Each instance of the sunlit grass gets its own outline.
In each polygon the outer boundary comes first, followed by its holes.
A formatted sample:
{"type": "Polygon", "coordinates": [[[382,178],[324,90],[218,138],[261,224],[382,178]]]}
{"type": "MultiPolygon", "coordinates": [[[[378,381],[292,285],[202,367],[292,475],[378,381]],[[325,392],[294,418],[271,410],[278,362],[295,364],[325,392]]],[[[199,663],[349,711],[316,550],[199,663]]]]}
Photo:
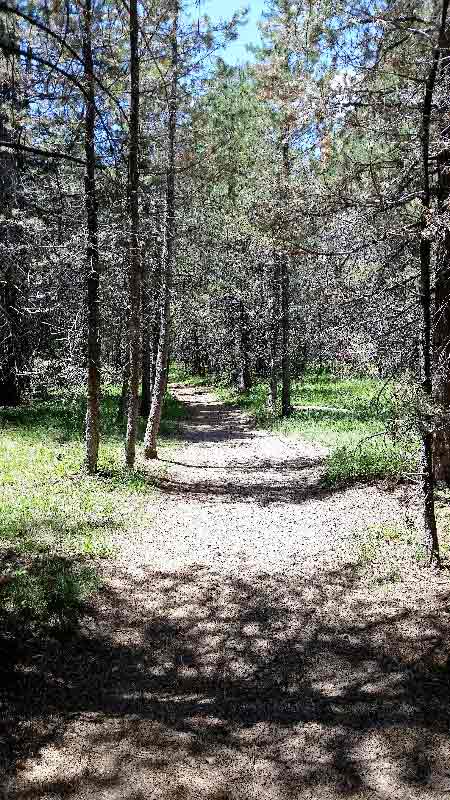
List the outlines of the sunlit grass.
{"type": "MultiPolygon", "coordinates": [[[[88,476],[85,471],[83,433],[86,402],[82,394],[59,396],[15,409],[0,409],[0,576],[7,578],[0,588],[0,608],[33,609],[36,615],[42,615],[47,607],[45,598],[48,593],[48,609],[54,602],[55,595],[64,606],[64,598],[84,598],[97,584],[94,565],[97,559],[113,555],[111,533],[148,522],[148,505],[156,493],[150,476],[140,467],[142,444],[138,445],[137,469],[130,471],[124,465],[123,424],[117,421],[118,392],[114,388],[105,390],[102,402],[102,434],[98,475],[88,476]],[[62,584],[57,577],[59,571],[63,575],[62,584]]],[[[177,422],[186,412],[177,400],[169,395],[165,399],[161,447],[170,446],[177,429],[177,422]]],[[[142,439],[144,424],[142,420],[140,434],[142,439]]]]}

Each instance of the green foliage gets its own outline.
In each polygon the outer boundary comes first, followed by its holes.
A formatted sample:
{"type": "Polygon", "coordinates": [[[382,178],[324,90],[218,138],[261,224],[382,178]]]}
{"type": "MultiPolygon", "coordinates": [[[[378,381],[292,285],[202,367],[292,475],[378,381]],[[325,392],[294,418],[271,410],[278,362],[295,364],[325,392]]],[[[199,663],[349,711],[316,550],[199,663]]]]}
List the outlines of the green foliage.
{"type": "Polygon", "coordinates": [[[435,510],[439,533],[439,538],[441,554],[447,558],[450,556],[450,489],[441,489],[436,491],[436,501],[435,510]]]}
{"type": "Polygon", "coordinates": [[[405,572],[410,572],[425,563],[427,558],[426,550],[420,538],[420,533],[414,525],[408,525],[393,521],[369,526],[366,530],[358,535],[356,540],[357,544],[356,557],[358,565],[380,585],[389,585],[400,581],[405,572]]]}
{"type": "MultiPolygon", "coordinates": [[[[131,471],[124,466],[122,424],[117,423],[118,389],[110,388],[104,392],[102,403],[102,437],[98,474],[94,477],[86,475],[83,468],[84,454],[83,432],[86,401],[81,394],[60,396],[25,407],[0,410],[1,439],[0,444],[0,574],[13,575],[1,594],[0,606],[43,618],[57,604],[72,611],[88,590],[95,589],[95,562],[113,553],[111,534],[143,519],[149,500],[156,495],[151,476],[142,469],[131,471]]],[[[173,436],[177,423],[184,413],[182,405],[168,394],[164,402],[162,432],[165,437],[173,436]]]]}
{"type": "Polygon", "coordinates": [[[358,562],[362,565],[367,565],[377,560],[383,545],[396,544],[404,541],[408,544],[412,543],[411,536],[408,532],[395,524],[390,523],[374,525],[369,527],[361,539],[358,555],[358,562]]]}
{"type": "Polygon", "coordinates": [[[380,445],[363,443],[355,447],[344,446],[334,449],[326,460],[326,471],[324,477],[325,485],[348,484],[358,481],[369,481],[387,478],[398,480],[406,473],[414,470],[416,460],[413,452],[406,452],[395,446],[387,443],[380,445]]]}
{"type": "Polygon", "coordinates": [[[61,557],[55,557],[47,554],[34,559],[30,568],[21,567],[13,571],[0,589],[0,610],[21,615],[26,618],[49,623],[55,622],[61,624],[72,620],[82,610],[84,601],[100,586],[100,579],[93,567],[61,557]]]}
{"type": "Polygon", "coordinates": [[[178,430],[178,423],[186,417],[186,410],[177,398],[169,393],[166,393],[163,404],[161,424],[160,427],[160,436],[165,437],[172,436],[176,434],[178,430]]]}
{"type": "Polygon", "coordinates": [[[273,427],[276,423],[267,406],[268,388],[266,383],[255,384],[247,393],[241,393],[227,386],[222,385],[217,387],[217,391],[221,399],[231,405],[237,405],[249,413],[259,425],[263,425],[266,427],[273,427]]]}
{"type": "Polygon", "coordinates": [[[202,376],[194,375],[181,365],[176,364],[171,366],[169,374],[169,381],[172,383],[181,383],[187,386],[207,386],[215,383],[211,376],[202,376]]]}

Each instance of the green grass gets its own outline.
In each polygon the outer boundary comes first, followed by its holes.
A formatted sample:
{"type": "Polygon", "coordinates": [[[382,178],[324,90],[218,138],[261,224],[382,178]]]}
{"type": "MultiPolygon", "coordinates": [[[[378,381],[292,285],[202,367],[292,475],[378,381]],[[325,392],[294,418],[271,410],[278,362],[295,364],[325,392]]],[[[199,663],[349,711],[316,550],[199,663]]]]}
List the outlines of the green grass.
{"type": "Polygon", "coordinates": [[[225,402],[238,405],[250,414],[258,425],[287,436],[300,436],[310,441],[324,445],[331,450],[326,462],[324,480],[327,485],[377,480],[384,478],[396,479],[416,471],[417,443],[412,437],[394,443],[386,432],[395,413],[394,387],[385,386],[379,379],[358,377],[341,379],[329,373],[320,373],[309,370],[302,380],[293,382],[291,401],[295,411],[287,418],[282,420],[278,413],[274,414],[268,407],[268,387],[266,383],[258,383],[245,395],[227,387],[218,387],[217,391],[225,402]]]}
{"type": "MultiPolygon", "coordinates": [[[[143,519],[149,501],[155,493],[151,478],[143,469],[128,471],[124,465],[123,441],[124,425],[117,423],[118,390],[110,388],[105,390],[102,402],[102,433],[98,476],[88,476],[83,470],[85,398],[80,394],[68,394],[14,409],[0,409],[0,575],[7,578],[0,586],[0,610],[28,615],[37,619],[50,618],[57,606],[61,615],[73,612],[98,585],[97,572],[98,559],[113,555],[110,539],[113,531],[134,527],[143,519]]],[[[162,443],[168,445],[176,433],[178,421],[184,416],[184,409],[176,399],[168,394],[165,399],[161,429],[162,443]]],[[[139,431],[142,439],[144,425],[143,420],[139,431]]]]}
{"type": "Polygon", "coordinates": [[[341,483],[349,484],[360,481],[369,482],[384,479],[399,481],[406,476],[415,473],[417,460],[413,441],[409,449],[406,443],[402,446],[392,444],[385,438],[382,444],[366,444],[362,443],[355,446],[344,446],[332,449],[326,460],[326,469],[324,477],[324,484],[331,486],[341,483]]]}
{"type": "MultiPolygon", "coordinates": [[[[371,574],[377,584],[388,584],[398,582],[415,567],[423,567],[429,563],[429,555],[425,546],[422,527],[414,513],[411,519],[407,517],[400,521],[397,519],[387,522],[371,525],[357,535],[357,563],[371,574]]],[[[447,565],[450,554],[450,489],[437,491],[435,509],[441,557],[447,565]]]]}
{"type": "Polygon", "coordinates": [[[383,586],[401,582],[405,574],[410,574],[414,567],[423,566],[427,560],[427,554],[421,538],[420,531],[413,525],[399,524],[395,522],[371,525],[357,537],[357,563],[377,584],[383,586]]]}
{"type": "Polygon", "coordinates": [[[169,383],[181,383],[187,386],[198,386],[217,385],[220,383],[219,379],[209,375],[205,376],[193,375],[180,365],[176,364],[170,365],[169,376],[169,383]]]}

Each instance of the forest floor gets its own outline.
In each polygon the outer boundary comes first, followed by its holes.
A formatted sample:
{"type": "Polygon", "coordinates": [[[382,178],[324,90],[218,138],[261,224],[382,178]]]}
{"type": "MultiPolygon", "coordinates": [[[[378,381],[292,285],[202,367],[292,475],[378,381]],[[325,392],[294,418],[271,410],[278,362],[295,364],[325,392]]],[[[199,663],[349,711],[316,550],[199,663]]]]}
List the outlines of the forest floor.
{"type": "Polygon", "coordinates": [[[410,489],[381,484],[326,487],[321,479],[326,448],[301,439],[256,429],[242,411],[224,404],[207,388],[175,386],[170,390],[188,407],[189,417],[180,426],[181,444],[162,452],[160,460],[146,467],[159,490],[133,524],[113,534],[116,558],[103,561],[103,584],[77,628],[66,633],[27,634],[17,645],[14,670],[2,675],[4,688],[5,798],[121,800],[292,800],[340,798],[447,798],[450,787],[450,671],[449,667],[450,581],[447,572],[431,573],[415,560],[414,527],[417,511],[410,489]]]}

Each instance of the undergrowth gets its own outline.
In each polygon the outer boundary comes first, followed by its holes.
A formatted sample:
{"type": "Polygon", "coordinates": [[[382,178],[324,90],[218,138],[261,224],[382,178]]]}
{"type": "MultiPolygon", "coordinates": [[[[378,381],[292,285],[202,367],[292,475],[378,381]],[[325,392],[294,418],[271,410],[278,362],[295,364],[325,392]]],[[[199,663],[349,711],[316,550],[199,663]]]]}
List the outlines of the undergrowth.
{"type": "MultiPolygon", "coordinates": [[[[115,530],[138,526],[155,491],[149,474],[138,468],[130,472],[124,466],[123,443],[124,424],[117,423],[118,392],[114,387],[104,390],[102,402],[102,434],[98,474],[92,478],[83,471],[85,399],[82,394],[65,394],[12,409],[0,408],[0,611],[46,621],[72,615],[98,586],[98,559],[114,555],[110,537],[115,530]]],[[[176,432],[178,422],[184,415],[183,406],[168,393],[164,404],[161,434],[167,446],[176,432]]],[[[142,439],[144,424],[142,420],[140,434],[142,439]]]]}

